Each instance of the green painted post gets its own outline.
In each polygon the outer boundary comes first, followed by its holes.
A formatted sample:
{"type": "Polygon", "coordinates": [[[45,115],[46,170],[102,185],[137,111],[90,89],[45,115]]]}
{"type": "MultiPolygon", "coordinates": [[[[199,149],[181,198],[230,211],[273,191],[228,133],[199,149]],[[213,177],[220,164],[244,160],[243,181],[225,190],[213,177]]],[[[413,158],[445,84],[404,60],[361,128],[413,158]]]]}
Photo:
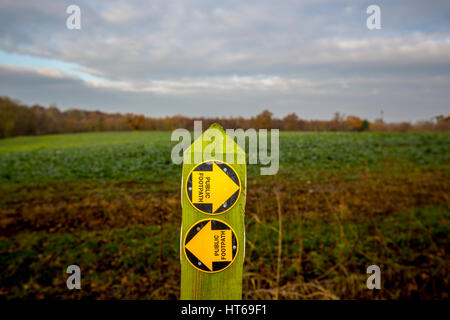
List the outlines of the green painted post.
{"type": "Polygon", "coordinates": [[[182,221],[180,245],[181,273],[181,300],[215,300],[242,299],[242,279],[245,243],[244,215],[246,196],[246,173],[245,152],[225,133],[220,125],[214,124],[185,151],[181,184],[182,214],[182,221]]]}

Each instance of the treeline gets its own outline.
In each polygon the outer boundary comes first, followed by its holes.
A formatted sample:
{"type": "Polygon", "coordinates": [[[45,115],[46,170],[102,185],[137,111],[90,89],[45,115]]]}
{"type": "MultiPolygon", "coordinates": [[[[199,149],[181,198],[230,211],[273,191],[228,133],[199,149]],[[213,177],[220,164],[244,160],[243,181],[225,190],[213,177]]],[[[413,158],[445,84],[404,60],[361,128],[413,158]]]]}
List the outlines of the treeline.
{"type": "Polygon", "coordinates": [[[265,128],[270,129],[275,128],[288,131],[417,131],[450,131],[450,117],[438,116],[433,120],[420,122],[413,124],[408,122],[396,123],[386,123],[381,119],[371,122],[352,115],[346,116],[336,113],[332,120],[306,120],[299,118],[294,112],[282,118],[275,118],[271,112],[267,110],[251,118],[236,117],[224,118],[193,118],[180,115],[160,118],[151,118],[140,115],[131,114],[107,113],[74,109],[61,112],[55,105],[47,108],[37,105],[27,106],[7,97],[0,97],[0,138],[24,135],[37,135],[59,133],[69,133],[95,131],[115,131],[146,130],[161,131],[182,128],[193,130],[194,120],[202,120],[204,128],[215,122],[219,123],[225,128],[241,128],[245,129],[252,128],[258,129],[265,128]]]}

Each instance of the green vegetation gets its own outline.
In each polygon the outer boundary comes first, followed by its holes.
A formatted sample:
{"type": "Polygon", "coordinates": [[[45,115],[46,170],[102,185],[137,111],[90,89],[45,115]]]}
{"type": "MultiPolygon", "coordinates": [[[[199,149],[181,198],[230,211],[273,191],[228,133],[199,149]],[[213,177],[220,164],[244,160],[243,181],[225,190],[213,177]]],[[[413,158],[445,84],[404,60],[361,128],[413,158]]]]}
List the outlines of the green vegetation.
{"type": "MultiPolygon", "coordinates": [[[[249,165],[246,213],[246,254],[244,266],[244,298],[317,299],[349,298],[376,299],[423,298],[447,299],[449,290],[450,212],[450,135],[445,133],[284,133],[280,133],[280,170],[277,176],[259,176],[259,165],[249,165]],[[367,291],[365,269],[372,264],[381,265],[383,290],[367,291]],[[276,259],[280,251],[282,258],[279,266],[276,259]],[[278,242],[279,233],[282,239],[280,248],[278,242]]],[[[107,132],[11,138],[0,142],[0,298],[133,298],[172,299],[179,298],[180,275],[179,252],[179,228],[181,220],[180,190],[181,166],[171,164],[170,153],[176,142],[170,142],[170,132],[107,132]],[[82,271],[82,291],[67,291],[65,268],[71,264],[79,264],[82,271]]]]}
{"type": "MultiPolygon", "coordinates": [[[[22,183],[66,180],[71,181],[87,179],[98,179],[103,180],[122,179],[153,182],[178,181],[180,177],[181,166],[173,165],[170,157],[172,147],[178,142],[170,142],[170,132],[114,132],[110,133],[91,133],[13,138],[0,141],[0,181],[22,183]]],[[[394,162],[403,166],[438,166],[450,163],[450,135],[443,133],[417,134],[387,133],[287,133],[283,132],[280,136],[280,174],[288,174],[293,171],[300,172],[307,170],[349,169],[357,167],[371,168],[384,166],[386,162],[394,162]]],[[[259,166],[249,165],[249,175],[255,177],[259,174],[259,166]]]]}

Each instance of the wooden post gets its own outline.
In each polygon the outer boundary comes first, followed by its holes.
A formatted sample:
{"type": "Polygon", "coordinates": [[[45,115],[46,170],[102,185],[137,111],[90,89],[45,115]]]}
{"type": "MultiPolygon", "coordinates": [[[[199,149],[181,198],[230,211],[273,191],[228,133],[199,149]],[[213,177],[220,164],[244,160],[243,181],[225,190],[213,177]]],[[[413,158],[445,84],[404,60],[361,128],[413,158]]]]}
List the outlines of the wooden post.
{"type": "Polygon", "coordinates": [[[220,125],[214,124],[184,152],[184,158],[181,187],[182,211],[182,220],[180,246],[181,272],[181,299],[185,300],[189,299],[222,300],[232,299],[237,300],[242,298],[242,278],[245,243],[244,215],[246,195],[246,173],[245,152],[225,133],[220,125]],[[210,156],[201,157],[206,152],[210,156]]]}

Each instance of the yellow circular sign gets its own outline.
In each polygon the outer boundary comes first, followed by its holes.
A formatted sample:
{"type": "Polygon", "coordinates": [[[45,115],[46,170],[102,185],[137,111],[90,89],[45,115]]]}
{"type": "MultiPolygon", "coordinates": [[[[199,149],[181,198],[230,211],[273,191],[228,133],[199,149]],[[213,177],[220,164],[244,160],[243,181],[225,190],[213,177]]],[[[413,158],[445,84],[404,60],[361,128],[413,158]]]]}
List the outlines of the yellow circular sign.
{"type": "Polygon", "coordinates": [[[183,250],[187,259],[192,266],[200,271],[208,273],[216,273],[224,270],[233,263],[237,255],[239,247],[238,240],[235,232],[230,225],[220,220],[211,218],[198,221],[188,229],[183,244],[183,250]]]}
{"type": "Polygon", "coordinates": [[[238,201],[241,191],[241,184],[240,179],[236,171],[227,163],[217,160],[211,160],[200,163],[191,170],[186,181],[185,188],[187,197],[192,205],[200,212],[211,215],[216,215],[224,213],[232,208],[238,201]]]}

